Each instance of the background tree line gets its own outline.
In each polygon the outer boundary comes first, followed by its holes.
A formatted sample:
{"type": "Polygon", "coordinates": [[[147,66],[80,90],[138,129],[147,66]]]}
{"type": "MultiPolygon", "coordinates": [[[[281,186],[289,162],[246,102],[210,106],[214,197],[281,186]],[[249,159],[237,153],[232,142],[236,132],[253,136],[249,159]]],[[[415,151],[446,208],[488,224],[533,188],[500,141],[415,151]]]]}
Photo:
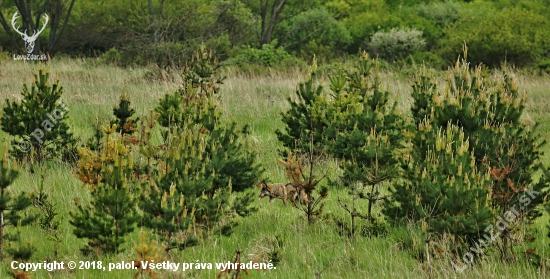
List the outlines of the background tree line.
{"type": "Polygon", "coordinates": [[[453,63],[460,51],[463,43],[467,43],[472,55],[468,60],[490,66],[498,66],[504,61],[519,66],[545,65],[550,57],[550,17],[550,0],[466,0],[462,1],[430,0],[196,0],[183,1],[165,0],[118,1],[60,0],[28,1],[4,0],[0,2],[0,22],[4,30],[0,34],[0,50],[11,52],[23,52],[23,42],[12,29],[11,20],[15,11],[23,15],[17,24],[24,29],[32,30],[43,23],[42,14],[47,13],[52,19],[40,39],[36,52],[84,57],[102,57],[107,61],[127,65],[144,65],[152,63],[162,67],[181,66],[201,44],[214,51],[214,56],[221,60],[236,64],[257,64],[269,66],[292,63],[311,58],[315,54],[321,62],[328,62],[357,53],[363,49],[389,62],[408,63],[426,62],[435,67],[444,67],[453,63]]]}

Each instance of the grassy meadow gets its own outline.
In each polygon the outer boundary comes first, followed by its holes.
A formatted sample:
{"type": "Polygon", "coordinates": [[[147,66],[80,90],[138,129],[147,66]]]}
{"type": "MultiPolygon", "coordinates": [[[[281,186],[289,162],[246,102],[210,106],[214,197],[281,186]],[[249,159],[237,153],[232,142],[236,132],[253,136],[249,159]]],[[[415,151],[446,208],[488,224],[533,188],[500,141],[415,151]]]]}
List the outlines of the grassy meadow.
{"type": "MultiPolygon", "coordinates": [[[[291,206],[284,207],[280,199],[269,205],[267,199],[254,201],[259,211],[245,218],[238,218],[233,234],[227,237],[215,233],[201,240],[200,244],[179,252],[172,251],[170,262],[205,263],[227,262],[234,259],[236,249],[242,250],[242,262],[277,260],[276,269],[265,271],[250,270],[243,278],[542,278],[550,276],[550,270],[537,268],[523,260],[517,263],[502,263],[494,252],[461,273],[456,272],[447,259],[433,259],[430,268],[426,262],[419,262],[403,247],[402,240],[421,233],[415,227],[390,228],[387,237],[370,238],[359,235],[353,238],[343,236],[334,220],[350,221],[345,211],[338,206],[337,199],[351,200],[345,189],[330,189],[323,213],[332,218],[320,218],[314,225],[308,225],[304,214],[291,206]]],[[[46,65],[4,59],[0,68],[0,99],[20,99],[23,83],[31,84],[34,74],[41,67],[48,67],[52,78],[59,79],[64,89],[63,101],[70,111],[68,120],[73,132],[82,141],[92,136],[94,120],[98,117],[111,120],[113,107],[118,104],[121,93],[127,92],[140,119],[152,110],[163,95],[179,88],[178,78],[170,79],[152,78],[150,68],[120,68],[98,64],[91,60],[56,59],[46,65]]],[[[296,86],[305,76],[298,68],[281,72],[273,71],[255,75],[224,69],[227,78],[221,88],[218,101],[224,116],[251,127],[253,147],[258,151],[259,160],[266,171],[265,176],[274,182],[285,182],[284,169],[277,161],[279,144],[274,130],[284,127],[279,114],[289,108],[286,98],[294,92],[296,86]]],[[[85,203],[91,198],[88,188],[74,176],[74,167],[66,164],[47,162],[31,170],[23,165],[21,175],[12,185],[12,191],[36,191],[44,176],[44,188],[53,198],[62,217],[61,236],[58,258],[54,253],[56,245],[37,225],[23,228],[23,236],[37,248],[31,262],[51,260],[74,261],[89,260],[102,261],[103,265],[137,258],[130,246],[139,240],[138,230],[132,234],[123,253],[94,259],[84,257],[79,250],[86,241],[76,238],[68,221],[68,212],[76,210],[75,201],[85,203]]],[[[519,89],[526,91],[528,99],[525,122],[541,122],[540,129],[546,135],[550,135],[550,78],[546,76],[524,75],[517,73],[519,89]]],[[[48,272],[41,270],[33,273],[31,278],[132,278],[137,270],[81,270],[48,272]]],[[[410,106],[411,79],[399,73],[385,72],[384,83],[399,101],[400,108],[404,110],[410,106]]],[[[524,249],[536,247],[537,253],[544,259],[550,259],[550,240],[547,236],[548,216],[543,216],[535,225],[539,233],[536,241],[524,249]]],[[[163,278],[216,278],[218,270],[182,270],[177,271],[162,271],[163,278]]],[[[9,278],[8,273],[12,259],[3,258],[0,270],[0,278],[9,278]]],[[[550,164],[550,147],[546,146],[545,164],[550,164]]],[[[10,136],[0,131],[1,141],[10,141],[10,136]]],[[[7,231],[13,232],[15,227],[6,227],[7,231]]],[[[486,251],[495,251],[493,246],[486,251]]],[[[260,193],[255,187],[252,191],[260,193]]],[[[416,244],[421,248],[425,244],[416,244]]]]}

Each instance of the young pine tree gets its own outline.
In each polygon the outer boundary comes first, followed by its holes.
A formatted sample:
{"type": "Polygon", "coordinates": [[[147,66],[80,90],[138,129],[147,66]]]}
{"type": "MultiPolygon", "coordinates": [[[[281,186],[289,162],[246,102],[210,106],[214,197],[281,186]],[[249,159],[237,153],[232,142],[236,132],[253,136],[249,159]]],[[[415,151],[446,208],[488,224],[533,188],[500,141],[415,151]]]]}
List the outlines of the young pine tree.
{"type": "MultiPolygon", "coordinates": [[[[164,142],[160,148],[165,152],[163,157],[159,157],[157,167],[152,166],[149,161],[160,149],[153,146],[150,141],[149,127],[144,130],[147,140],[142,140],[140,146],[141,153],[148,158],[148,168],[151,174],[151,183],[145,186],[143,197],[140,204],[145,214],[144,225],[158,232],[166,243],[165,249],[184,248],[192,243],[196,234],[192,235],[190,231],[197,224],[208,230],[212,229],[230,209],[230,196],[232,191],[242,192],[254,185],[263,171],[256,162],[256,155],[248,146],[247,140],[249,133],[247,126],[241,128],[234,122],[225,122],[221,120],[221,114],[216,104],[215,96],[223,79],[217,77],[217,67],[211,57],[211,53],[202,51],[197,53],[183,73],[184,82],[176,92],[164,96],[155,110],[158,114],[153,122],[158,122],[164,142]],[[176,236],[183,236],[177,240],[176,236]]],[[[235,203],[245,209],[251,201],[246,195],[235,203]]]]}
{"type": "Polygon", "coordinates": [[[67,123],[68,115],[68,109],[60,100],[63,93],[63,89],[57,80],[52,84],[49,83],[49,72],[40,69],[33,83],[30,88],[25,83],[23,86],[23,100],[20,102],[5,100],[2,117],[0,119],[3,131],[15,137],[12,143],[13,149],[11,154],[20,160],[26,158],[32,161],[41,161],[47,158],[57,155],[66,158],[72,158],[75,141],[67,123]]]}
{"type": "MultiPolygon", "coordinates": [[[[113,113],[116,119],[110,121],[110,125],[116,124],[117,130],[115,130],[124,137],[126,141],[137,142],[137,138],[134,134],[136,131],[139,118],[134,118],[135,111],[127,94],[124,91],[120,97],[119,105],[113,108],[113,113]]],[[[104,134],[101,128],[102,122],[101,118],[97,117],[94,122],[94,135],[86,141],[86,145],[90,150],[95,151],[101,149],[104,134]]]]}
{"type": "Polygon", "coordinates": [[[195,237],[192,233],[196,223],[201,223],[212,226],[220,217],[219,205],[226,197],[229,191],[214,191],[213,186],[214,172],[207,172],[206,167],[211,160],[205,153],[205,135],[196,130],[182,130],[178,141],[168,151],[163,161],[164,170],[152,178],[149,183],[141,186],[143,194],[139,204],[144,213],[142,225],[151,229],[162,237],[166,253],[172,249],[182,249],[195,243],[195,237]]]}
{"type": "MultiPolygon", "coordinates": [[[[129,98],[126,93],[123,93],[120,98],[120,103],[119,101],[118,107],[113,108],[113,113],[117,120],[111,122],[115,122],[116,122],[117,126],[117,131],[123,135],[132,135],[136,130],[139,118],[134,118],[135,111],[132,107],[131,102],[129,98]]],[[[116,124],[112,123],[110,124],[116,124]]]]}
{"type": "Polygon", "coordinates": [[[69,213],[71,217],[70,224],[75,227],[74,234],[79,238],[85,238],[89,241],[81,251],[85,254],[92,252],[113,253],[117,254],[123,250],[122,246],[125,242],[125,236],[134,231],[137,222],[140,218],[136,208],[137,199],[132,192],[133,183],[130,179],[133,166],[133,158],[128,146],[124,145],[123,137],[115,133],[116,124],[110,127],[104,127],[105,141],[99,155],[95,154],[85,147],[80,150],[81,159],[77,173],[78,178],[83,182],[91,185],[91,205],[78,205],[78,211],[69,213]]]}
{"type": "Polygon", "coordinates": [[[278,129],[275,131],[278,139],[286,149],[281,151],[281,155],[285,156],[290,149],[296,154],[306,154],[312,152],[314,158],[322,154],[324,150],[322,135],[323,128],[327,125],[326,120],[316,117],[314,111],[314,105],[317,100],[323,94],[323,86],[319,84],[317,73],[317,63],[314,57],[310,72],[305,80],[296,86],[295,98],[289,96],[288,101],[291,107],[288,111],[281,113],[283,123],[285,124],[284,131],[278,129]]]}
{"type": "Polygon", "coordinates": [[[475,163],[475,158],[470,148],[470,143],[461,128],[451,124],[444,128],[437,129],[427,122],[423,122],[418,125],[417,138],[425,138],[425,152],[414,162],[406,174],[408,179],[406,186],[407,192],[413,195],[409,200],[405,201],[407,206],[414,208],[417,217],[424,220],[428,225],[428,232],[432,232],[439,236],[449,234],[453,237],[455,246],[461,244],[461,240],[470,240],[479,236],[493,218],[493,213],[490,207],[491,199],[489,193],[489,188],[491,180],[488,172],[475,163]]]}
{"type": "Polygon", "coordinates": [[[306,214],[309,224],[312,224],[317,216],[321,214],[324,206],[323,200],[328,196],[328,189],[325,187],[319,188],[318,184],[327,176],[328,170],[322,177],[318,177],[319,168],[325,153],[325,148],[323,140],[323,131],[327,124],[327,120],[315,113],[316,106],[323,93],[323,86],[319,84],[317,73],[317,63],[314,57],[310,71],[306,77],[305,81],[298,84],[295,94],[295,98],[289,97],[290,108],[288,111],[281,113],[282,120],[285,125],[284,131],[276,130],[276,135],[285,148],[280,151],[281,155],[288,154],[287,161],[277,160],[286,168],[286,176],[292,183],[296,187],[303,189],[307,197],[307,203],[293,203],[297,208],[301,210],[306,214]]]}
{"type": "Polygon", "coordinates": [[[250,188],[259,178],[263,171],[256,161],[256,153],[251,150],[248,145],[248,138],[250,134],[248,125],[241,127],[235,121],[226,122],[221,120],[221,113],[216,104],[215,97],[224,78],[217,77],[217,68],[209,53],[203,51],[197,53],[184,72],[184,83],[176,92],[164,96],[155,110],[158,114],[158,119],[166,146],[170,146],[183,130],[192,130],[198,126],[201,133],[208,136],[205,140],[205,151],[211,159],[211,163],[205,167],[207,172],[215,171],[214,182],[214,189],[225,187],[231,182],[234,191],[243,191],[250,188]]]}
{"type": "Polygon", "coordinates": [[[330,102],[323,98],[319,103],[317,113],[322,115],[318,118],[326,118],[331,120],[324,133],[328,153],[341,160],[341,166],[343,170],[342,180],[346,186],[350,188],[354,201],[357,197],[367,200],[368,208],[366,213],[360,213],[355,207],[355,201],[350,208],[341,202],[341,206],[352,216],[352,232],[354,228],[354,217],[360,217],[374,222],[372,214],[374,204],[382,198],[381,187],[388,186],[391,181],[399,177],[399,167],[397,157],[401,155],[405,139],[403,131],[406,124],[402,115],[397,109],[397,102],[390,100],[390,92],[381,88],[379,72],[379,61],[370,58],[364,51],[352,69],[345,71],[340,70],[336,75],[330,77],[331,82],[330,86],[333,98],[330,102]]]}
{"type": "MultiPolygon", "coordinates": [[[[485,78],[479,66],[471,70],[467,59],[458,59],[455,66],[447,72],[446,82],[443,90],[439,90],[434,79],[422,70],[416,78],[412,95],[414,101],[411,109],[416,127],[411,136],[411,156],[402,161],[410,179],[418,179],[409,174],[416,172],[415,167],[420,161],[425,160],[433,135],[424,133],[420,130],[420,125],[429,126],[433,131],[446,130],[451,125],[457,126],[469,142],[468,152],[473,154],[475,166],[479,172],[487,171],[490,175],[489,192],[490,206],[496,216],[503,216],[515,207],[519,219],[531,220],[540,215],[537,205],[541,204],[544,195],[542,179],[538,184],[533,179],[533,174],[540,169],[541,147],[544,142],[535,132],[536,127],[528,127],[521,122],[521,116],[525,107],[525,94],[520,96],[516,81],[506,72],[500,77],[493,79],[485,78]]],[[[398,218],[412,218],[417,220],[419,212],[412,203],[419,194],[409,185],[416,185],[419,181],[410,181],[396,187],[393,197],[399,204],[391,214],[398,218]]],[[[508,257],[512,246],[513,232],[519,233],[516,227],[519,223],[513,223],[500,234],[500,248],[502,257],[508,257]]],[[[458,181],[461,177],[455,177],[455,184],[464,183],[458,181]]]]}
{"type": "MultiPolygon", "coordinates": [[[[525,108],[526,94],[520,95],[516,81],[505,71],[501,77],[494,80],[490,80],[482,75],[481,67],[476,67],[472,72],[466,59],[457,60],[455,67],[448,71],[445,88],[443,92],[438,91],[435,81],[423,72],[417,77],[412,95],[414,100],[412,110],[415,123],[419,123],[425,119],[436,128],[447,126],[451,123],[460,127],[470,142],[470,150],[474,152],[475,162],[492,173],[493,184],[491,184],[492,208],[501,215],[508,211],[513,204],[518,204],[523,193],[528,190],[540,193],[543,189],[542,184],[533,182],[532,175],[541,168],[540,161],[542,155],[541,146],[546,143],[536,133],[536,126],[529,127],[522,123],[521,118],[525,108]]],[[[540,194],[532,199],[530,203],[523,206],[522,214],[532,219],[540,215],[539,211],[534,209],[541,203],[544,195],[540,194]]],[[[414,142],[415,150],[421,152],[426,152],[419,142],[414,142]]]]}

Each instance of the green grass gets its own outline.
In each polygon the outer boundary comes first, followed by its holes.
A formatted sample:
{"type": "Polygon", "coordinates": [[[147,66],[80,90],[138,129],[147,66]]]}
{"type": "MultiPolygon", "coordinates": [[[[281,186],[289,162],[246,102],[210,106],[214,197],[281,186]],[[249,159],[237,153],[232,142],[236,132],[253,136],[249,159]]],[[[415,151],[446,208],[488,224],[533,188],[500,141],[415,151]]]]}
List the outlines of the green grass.
{"type": "MultiPolygon", "coordinates": [[[[238,225],[230,237],[214,234],[201,240],[200,245],[170,255],[170,262],[203,263],[226,262],[233,259],[237,249],[242,251],[242,260],[263,262],[278,258],[277,269],[266,271],[250,271],[250,275],[242,278],[315,278],[317,272],[323,278],[542,278],[548,275],[548,270],[540,270],[523,261],[511,264],[500,262],[493,253],[461,274],[454,271],[448,260],[435,258],[429,268],[426,262],[419,262],[407,251],[401,248],[403,239],[419,233],[417,229],[391,228],[387,237],[372,238],[357,236],[352,239],[342,235],[334,220],[340,220],[349,224],[349,216],[338,206],[337,197],[349,200],[347,193],[340,189],[331,189],[323,212],[332,218],[324,218],[309,226],[304,214],[291,206],[284,207],[279,199],[271,205],[265,199],[254,201],[259,211],[245,218],[237,218],[238,225]]],[[[160,98],[178,87],[178,77],[171,81],[149,79],[150,68],[124,69],[97,64],[91,60],[61,60],[52,60],[48,66],[53,78],[58,78],[65,89],[63,101],[69,109],[69,122],[75,134],[83,139],[91,136],[95,117],[112,118],[112,110],[123,91],[127,93],[141,118],[154,108],[160,98]]],[[[289,108],[286,98],[294,93],[297,84],[303,77],[303,73],[293,69],[285,73],[273,72],[256,76],[228,70],[218,101],[225,117],[251,126],[253,147],[258,151],[261,164],[266,170],[266,176],[273,182],[285,181],[284,170],[276,161],[279,145],[274,130],[284,128],[279,114],[289,108]]],[[[70,212],[76,210],[76,203],[87,203],[91,199],[88,187],[75,178],[73,167],[64,164],[47,163],[32,170],[27,166],[23,167],[21,176],[12,184],[14,191],[37,191],[43,174],[45,190],[53,198],[62,217],[60,252],[60,261],[102,261],[103,265],[135,259],[136,256],[130,248],[121,254],[94,259],[84,257],[79,250],[86,241],[75,237],[68,222],[70,212]]],[[[528,98],[526,118],[541,122],[540,131],[547,136],[550,130],[550,78],[535,76],[518,76],[519,87],[526,90],[528,98]]],[[[18,61],[5,60],[0,69],[0,97],[20,99],[23,81],[30,85],[34,72],[42,65],[18,61]]],[[[76,270],[51,272],[37,271],[33,278],[131,278],[137,272],[133,270],[100,271],[95,270],[76,270]]],[[[37,249],[31,262],[40,262],[54,258],[54,242],[47,239],[48,235],[36,226],[30,226],[23,229],[24,238],[34,244],[37,249]]],[[[400,108],[405,111],[410,105],[410,80],[394,73],[384,73],[384,82],[399,101],[400,108]]],[[[537,247],[537,252],[544,258],[549,258],[549,240],[546,236],[548,220],[546,216],[535,224],[539,231],[537,241],[527,247],[537,247]]],[[[218,270],[181,270],[177,272],[162,271],[164,278],[215,278],[218,270]]],[[[0,278],[8,278],[7,273],[11,259],[5,258],[0,269],[0,278]]],[[[128,248],[139,239],[137,231],[128,238],[128,248]]],[[[11,139],[2,132],[0,138],[5,141],[11,139]]],[[[14,227],[7,227],[6,231],[14,233],[14,227]]],[[[549,151],[544,162],[549,163],[549,151]]],[[[487,251],[495,251],[493,246],[487,251]]],[[[255,188],[250,191],[260,192],[255,188]]]]}

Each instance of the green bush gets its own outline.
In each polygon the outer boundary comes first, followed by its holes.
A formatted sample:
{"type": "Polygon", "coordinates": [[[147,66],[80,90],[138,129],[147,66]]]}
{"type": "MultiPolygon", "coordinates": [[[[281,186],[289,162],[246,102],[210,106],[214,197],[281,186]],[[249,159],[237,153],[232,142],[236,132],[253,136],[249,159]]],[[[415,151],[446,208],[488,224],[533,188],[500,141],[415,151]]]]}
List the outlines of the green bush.
{"type": "Polygon", "coordinates": [[[427,4],[423,4],[415,6],[410,8],[409,11],[418,15],[432,22],[437,26],[441,28],[445,28],[452,24],[461,18],[461,9],[458,3],[450,1],[446,1],[444,2],[434,2],[427,4]]]}
{"type": "Polygon", "coordinates": [[[235,64],[241,67],[251,64],[269,67],[284,66],[294,66],[299,63],[297,59],[292,56],[286,51],[280,47],[276,47],[277,41],[273,40],[270,44],[263,45],[261,49],[253,48],[249,46],[246,46],[237,51],[235,57],[229,60],[227,64],[235,64]]]}
{"type": "Polygon", "coordinates": [[[280,44],[287,50],[292,53],[301,54],[302,57],[309,59],[315,54],[318,57],[329,58],[326,56],[332,56],[336,53],[341,53],[351,42],[351,36],[349,32],[342,23],[336,20],[324,9],[310,9],[292,18],[284,27],[283,34],[280,38],[280,44]]]}
{"type": "Polygon", "coordinates": [[[493,9],[482,9],[467,14],[460,20],[451,25],[446,31],[447,36],[441,40],[441,56],[449,62],[455,60],[465,41],[470,50],[468,60],[476,64],[483,63],[492,67],[498,66],[505,61],[518,66],[530,65],[550,49],[550,41],[546,38],[550,38],[550,21],[545,17],[534,12],[518,8],[513,8],[500,11],[493,9]]]}
{"type": "Polygon", "coordinates": [[[372,53],[385,60],[392,61],[401,60],[409,55],[421,50],[425,47],[425,41],[422,37],[422,32],[415,29],[403,28],[394,28],[387,32],[378,32],[373,35],[370,42],[368,45],[372,53]]]}
{"type": "Polygon", "coordinates": [[[101,62],[106,64],[121,65],[123,64],[122,59],[122,55],[121,51],[115,48],[111,48],[106,52],[101,55],[98,60],[101,62]]]}

